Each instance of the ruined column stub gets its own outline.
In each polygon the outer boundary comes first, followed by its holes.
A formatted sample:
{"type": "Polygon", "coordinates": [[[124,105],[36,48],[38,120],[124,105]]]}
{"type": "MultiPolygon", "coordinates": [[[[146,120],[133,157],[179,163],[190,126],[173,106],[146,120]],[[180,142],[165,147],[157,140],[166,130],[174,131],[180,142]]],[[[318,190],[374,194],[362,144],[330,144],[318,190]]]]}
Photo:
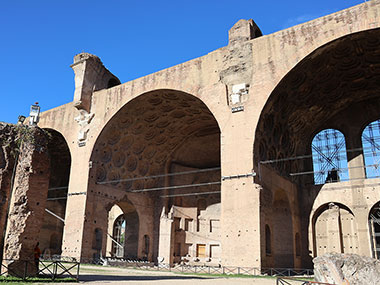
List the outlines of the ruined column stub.
{"type": "Polygon", "coordinates": [[[262,32],[256,24],[252,19],[246,20],[244,19],[240,19],[229,31],[229,45],[246,41],[262,36],[262,32]]]}
{"type": "Polygon", "coordinates": [[[74,106],[79,110],[80,114],[75,119],[80,128],[78,135],[78,145],[83,147],[86,143],[87,133],[89,130],[89,125],[94,115],[91,111],[92,92],[112,87],[120,84],[119,79],[115,77],[112,73],[105,68],[101,61],[97,56],[87,53],[80,53],[74,57],[74,63],[70,66],[74,69],[75,78],[74,106]]]}
{"type": "MultiPolygon", "coordinates": [[[[7,265],[8,269],[16,274],[24,273],[25,264],[19,260],[33,260],[34,256],[34,248],[38,240],[39,234],[43,223],[50,176],[50,162],[47,149],[48,137],[41,129],[33,127],[31,128],[25,127],[20,138],[21,143],[15,175],[13,188],[13,192],[10,203],[8,223],[7,224],[3,252],[4,263],[7,265]]],[[[38,269],[32,264],[28,269],[27,275],[35,275],[38,269]]]]}
{"type": "Polygon", "coordinates": [[[74,62],[71,66],[74,71],[75,75],[75,81],[74,104],[75,107],[80,110],[82,109],[90,113],[91,105],[91,101],[92,93],[99,90],[109,88],[120,84],[120,80],[116,77],[109,71],[105,68],[101,61],[97,56],[87,53],[81,53],[74,56],[74,62]]]}
{"type": "Polygon", "coordinates": [[[12,171],[15,163],[15,158],[12,152],[16,146],[18,137],[18,132],[17,134],[16,129],[13,125],[0,122],[0,238],[0,248],[3,249],[3,237],[5,229],[10,192],[12,175],[12,171]]]}

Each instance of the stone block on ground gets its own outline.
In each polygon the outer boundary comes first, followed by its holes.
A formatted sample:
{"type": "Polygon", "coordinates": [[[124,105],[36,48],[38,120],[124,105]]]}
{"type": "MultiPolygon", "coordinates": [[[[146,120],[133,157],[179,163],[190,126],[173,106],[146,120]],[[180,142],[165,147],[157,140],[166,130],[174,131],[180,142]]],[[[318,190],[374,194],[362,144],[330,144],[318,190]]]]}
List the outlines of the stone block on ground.
{"type": "Polygon", "coordinates": [[[317,282],[321,282],[333,284],[348,284],[352,285],[371,284],[380,284],[380,261],[376,259],[355,254],[328,253],[313,259],[315,279],[317,282]]]}

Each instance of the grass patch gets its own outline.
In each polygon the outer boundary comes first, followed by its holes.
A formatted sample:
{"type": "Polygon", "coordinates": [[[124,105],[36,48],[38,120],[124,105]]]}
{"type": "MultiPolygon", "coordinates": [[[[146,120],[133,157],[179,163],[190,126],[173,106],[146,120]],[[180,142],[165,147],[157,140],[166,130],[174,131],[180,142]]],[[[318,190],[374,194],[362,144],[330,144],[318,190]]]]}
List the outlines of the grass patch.
{"type": "Polygon", "coordinates": [[[14,284],[18,284],[18,285],[22,284],[35,283],[62,283],[73,282],[77,282],[76,279],[72,278],[57,278],[53,280],[51,278],[45,277],[27,277],[27,279],[23,280],[22,278],[11,276],[3,277],[5,276],[0,276],[0,283],[14,284]]]}

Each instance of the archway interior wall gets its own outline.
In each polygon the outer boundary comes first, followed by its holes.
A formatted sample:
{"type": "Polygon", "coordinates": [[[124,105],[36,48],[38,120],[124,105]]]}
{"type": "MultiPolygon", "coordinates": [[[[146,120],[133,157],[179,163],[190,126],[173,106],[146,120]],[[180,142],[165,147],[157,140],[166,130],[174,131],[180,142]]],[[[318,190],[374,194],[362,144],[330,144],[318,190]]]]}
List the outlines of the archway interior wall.
{"type": "MultiPolygon", "coordinates": [[[[50,211],[62,218],[65,218],[66,206],[66,201],[65,197],[67,197],[71,163],[71,154],[67,143],[64,137],[58,131],[51,129],[45,129],[49,134],[48,150],[50,159],[50,168],[49,189],[46,204],[46,208],[50,211]]],[[[54,254],[61,254],[61,249],[63,234],[64,223],[49,213],[45,212],[43,219],[43,223],[39,237],[40,247],[44,255],[48,257],[54,254]]]]}
{"type": "MultiPolygon", "coordinates": [[[[213,185],[205,187],[198,187],[192,191],[199,193],[206,192],[217,192],[213,194],[177,197],[168,200],[169,207],[172,209],[173,225],[174,228],[171,249],[174,255],[173,262],[178,263],[185,259],[191,264],[197,265],[206,262],[211,266],[220,264],[221,260],[221,241],[220,237],[221,233],[220,210],[220,185],[213,185]]],[[[183,176],[175,176],[170,179],[170,185],[186,185],[203,183],[220,181],[220,170],[213,171],[183,176]]],[[[171,172],[174,173],[184,171],[192,171],[202,169],[182,165],[183,160],[175,160],[171,165],[171,172]]],[[[219,154],[214,152],[214,159],[204,161],[198,161],[198,166],[202,166],[205,163],[212,163],[207,166],[219,167],[219,154]]],[[[211,150],[208,155],[212,156],[211,150]]],[[[188,164],[192,160],[187,160],[188,164]]]]}
{"type": "Polygon", "coordinates": [[[299,25],[262,37],[250,41],[252,44],[253,70],[260,70],[260,73],[254,73],[251,88],[256,91],[255,96],[255,105],[252,106],[255,114],[260,114],[268,101],[279,84],[293,68],[318,49],[342,37],[353,34],[378,28],[380,27],[380,2],[378,0],[365,3],[299,25]],[[373,19],[370,24],[368,21],[368,17],[373,19]]]}
{"type": "MultiPolygon", "coordinates": [[[[370,195],[363,197],[363,191],[354,191],[350,185],[351,190],[329,191],[330,187],[326,184],[322,186],[313,186],[312,175],[291,176],[290,173],[308,172],[313,170],[311,156],[311,143],[313,136],[321,130],[328,128],[335,128],[342,131],[345,136],[347,148],[360,150],[348,154],[348,164],[352,181],[352,185],[356,184],[358,188],[363,189],[364,177],[361,139],[361,132],[370,121],[377,119],[380,108],[378,103],[379,91],[379,82],[378,73],[374,70],[380,67],[380,63],[378,55],[380,50],[379,29],[375,29],[343,37],[320,48],[304,59],[290,72],[283,79],[274,90],[262,112],[255,136],[254,157],[256,166],[260,161],[273,160],[281,160],[267,164],[272,171],[284,179],[294,183],[299,188],[298,197],[302,204],[301,217],[309,217],[315,201],[320,201],[319,196],[324,195],[323,203],[329,203],[332,199],[339,200],[341,195],[348,195],[353,200],[345,204],[350,207],[367,207],[366,199],[370,199],[370,195]],[[305,159],[289,160],[285,159],[306,155],[305,159]]],[[[361,233],[359,251],[368,255],[368,228],[366,222],[358,224],[357,229],[361,233]]],[[[306,247],[305,234],[310,227],[308,219],[301,219],[303,252],[307,251],[306,247]]],[[[363,214],[358,214],[357,219],[363,219],[363,214]]],[[[309,238],[309,247],[312,243],[309,238]]]]}
{"type": "MultiPolygon", "coordinates": [[[[142,179],[130,181],[122,180],[174,172],[178,170],[170,165],[181,165],[188,169],[203,169],[220,165],[219,137],[220,133],[215,119],[205,105],[198,99],[191,95],[171,90],[161,90],[142,95],[123,107],[104,128],[95,145],[91,159],[93,167],[90,171],[90,189],[88,197],[88,206],[86,231],[91,232],[92,224],[96,216],[97,226],[100,220],[104,223],[108,222],[99,215],[105,211],[104,202],[100,197],[104,197],[111,201],[124,195],[134,195],[136,199],[136,208],[139,213],[139,207],[144,216],[139,215],[140,221],[138,258],[143,254],[144,235],[148,235],[152,244],[154,260],[158,253],[158,223],[162,207],[168,209],[175,202],[171,199],[161,199],[162,192],[130,193],[131,191],[172,185],[189,181],[198,181],[209,180],[214,177],[209,175],[203,178],[196,175],[190,176],[183,180],[174,182],[164,177],[153,179],[142,179]],[[149,204],[153,207],[147,211],[143,210],[144,200],[155,201],[149,204]],[[142,225],[151,224],[152,228],[147,231],[142,229],[142,225]],[[110,184],[106,181],[115,181],[110,184]],[[146,215],[150,215],[149,219],[146,215]]],[[[220,180],[220,172],[215,176],[216,182],[220,180]]],[[[84,248],[89,249],[85,242],[84,248]]],[[[201,189],[195,191],[207,191],[201,189]]]]}
{"type": "Polygon", "coordinates": [[[330,185],[317,186],[309,185],[303,187],[308,195],[303,195],[303,200],[305,205],[312,205],[312,212],[322,205],[336,201],[346,205],[354,211],[356,219],[354,220],[355,226],[358,230],[359,240],[358,246],[353,246],[353,250],[360,254],[370,256],[370,249],[368,237],[368,222],[366,222],[369,207],[375,202],[378,196],[374,191],[378,186],[379,179],[365,179],[365,172],[361,138],[361,134],[366,125],[370,122],[377,119],[380,108],[379,104],[377,103],[378,99],[369,99],[349,106],[324,123],[325,126],[334,126],[342,130],[345,136],[347,145],[347,149],[358,149],[358,151],[349,151],[347,155],[348,161],[348,166],[351,167],[349,174],[351,181],[330,185]]]}
{"type": "Polygon", "coordinates": [[[261,231],[265,233],[265,225],[270,226],[272,245],[271,255],[266,253],[265,235],[261,235],[261,258],[263,266],[279,267],[284,266],[299,268],[309,260],[306,243],[307,241],[307,232],[302,231],[301,222],[298,189],[297,185],[284,178],[270,167],[263,165],[260,172],[260,184],[263,185],[263,188],[260,200],[260,219],[261,231]],[[295,254],[295,236],[298,232],[301,236],[301,247],[302,249],[300,257],[295,254]],[[278,239],[288,239],[288,243],[289,248],[284,247],[280,248],[278,247],[284,243],[278,243],[278,239]],[[289,256],[285,258],[280,258],[285,255],[289,256]],[[286,264],[285,260],[289,261],[286,264]]]}
{"type": "MultiPolygon", "coordinates": [[[[379,89],[377,74],[373,68],[373,64],[379,65],[377,55],[380,45],[378,38],[379,29],[351,35],[335,41],[319,49],[299,63],[276,87],[262,112],[260,121],[256,131],[254,148],[256,165],[259,161],[271,159],[279,159],[308,154],[310,150],[310,143],[316,132],[331,124],[337,125],[333,118],[345,116],[350,117],[342,112],[350,113],[348,106],[352,107],[359,102],[377,97],[379,92],[373,92],[379,89]],[[364,52],[358,51],[359,47],[364,52]]],[[[273,166],[281,173],[297,172],[300,168],[306,172],[311,165],[306,159],[290,163],[289,161],[273,166]]],[[[309,183],[313,181],[305,178],[302,183],[309,183]]],[[[354,112],[355,115],[361,112],[354,112]]],[[[364,116],[359,114],[359,118],[364,116]]]]}

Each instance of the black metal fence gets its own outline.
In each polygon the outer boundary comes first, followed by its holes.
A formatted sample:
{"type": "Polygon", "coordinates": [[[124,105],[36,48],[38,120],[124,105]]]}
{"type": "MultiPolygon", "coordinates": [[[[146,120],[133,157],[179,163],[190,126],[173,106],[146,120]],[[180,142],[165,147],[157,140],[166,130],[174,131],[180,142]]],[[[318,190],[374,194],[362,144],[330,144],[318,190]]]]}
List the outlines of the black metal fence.
{"type": "Polygon", "coordinates": [[[222,266],[193,265],[187,265],[183,264],[173,265],[165,264],[161,263],[157,265],[148,262],[144,262],[128,260],[121,261],[108,259],[107,262],[111,266],[128,267],[145,270],[164,271],[187,273],[221,274],[226,275],[239,275],[262,276],[299,276],[312,277],[314,274],[313,269],[305,269],[283,268],[266,268],[244,267],[222,266]]]}
{"type": "Polygon", "coordinates": [[[37,277],[49,279],[54,280],[61,278],[71,278],[78,282],[79,277],[80,263],[71,261],[70,262],[57,260],[40,260],[38,264],[38,269],[35,260],[25,260],[5,259],[2,260],[0,270],[1,268],[0,276],[4,277],[11,276],[25,280],[37,277]]]}

